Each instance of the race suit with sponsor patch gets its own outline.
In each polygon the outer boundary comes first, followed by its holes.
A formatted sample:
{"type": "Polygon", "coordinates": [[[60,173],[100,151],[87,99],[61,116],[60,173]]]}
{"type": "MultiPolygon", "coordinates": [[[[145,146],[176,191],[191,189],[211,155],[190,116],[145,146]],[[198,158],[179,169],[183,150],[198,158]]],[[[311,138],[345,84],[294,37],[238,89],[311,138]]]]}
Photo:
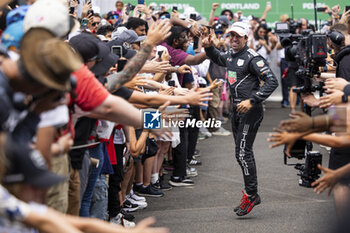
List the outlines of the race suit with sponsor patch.
{"type": "Polygon", "coordinates": [[[209,58],[218,65],[227,67],[227,82],[230,86],[230,90],[233,103],[232,124],[232,128],[235,144],[235,153],[237,161],[241,167],[244,179],[246,193],[249,195],[255,195],[257,192],[257,176],[256,167],[253,150],[253,145],[258,129],[263,118],[263,110],[262,101],[272,94],[278,85],[278,81],[267,64],[263,57],[262,57],[254,51],[245,46],[242,50],[236,53],[230,50],[225,53],[222,53],[213,47],[206,48],[206,53],[209,58]],[[237,106],[241,101],[249,99],[253,107],[248,112],[243,114],[237,112],[237,106]],[[259,85],[263,82],[263,85],[259,85]]]}

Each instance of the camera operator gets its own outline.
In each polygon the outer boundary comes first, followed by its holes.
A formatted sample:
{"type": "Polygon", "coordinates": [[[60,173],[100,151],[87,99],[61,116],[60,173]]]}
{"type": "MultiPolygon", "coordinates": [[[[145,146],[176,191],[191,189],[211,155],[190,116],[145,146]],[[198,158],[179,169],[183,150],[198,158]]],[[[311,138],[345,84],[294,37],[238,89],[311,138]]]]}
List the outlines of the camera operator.
{"type": "MultiPolygon", "coordinates": [[[[336,70],[335,77],[340,77],[350,82],[350,68],[348,65],[350,62],[350,41],[349,35],[347,32],[347,27],[343,24],[337,24],[332,26],[328,35],[328,43],[329,47],[333,49],[335,54],[333,59],[336,70]]],[[[334,83],[329,79],[328,79],[324,88],[328,95],[322,96],[320,99],[320,108],[327,108],[333,104],[338,104],[342,102],[347,102],[347,99],[342,90],[333,89],[333,88],[328,86],[334,83]]]]}
{"type": "MultiPolygon", "coordinates": [[[[292,90],[295,88],[303,85],[303,80],[300,78],[296,76],[296,72],[298,69],[298,64],[294,61],[289,61],[288,66],[288,70],[287,75],[289,82],[290,89],[289,94],[289,98],[291,110],[292,114],[295,110],[297,103],[297,93],[292,90]]],[[[301,32],[310,28],[307,19],[303,18],[300,18],[298,23],[297,23],[293,20],[289,20],[289,22],[291,29],[292,34],[294,29],[296,26],[296,30],[295,33],[297,34],[301,34],[301,32]]],[[[301,107],[303,104],[301,100],[301,102],[301,107]]]]}
{"type": "MultiPolygon", "coordinates": [[[[331,124],[339,124],[339,120],[342,118],[341,127],[337,127],[342,129],[346,128],[346,114],[347,108],[338,108],[334,113],[331,111],[330,115],[325,115],[319,116],[312,118],[303,113],[297,113],[292,116],[292,120],[288,120],[281,122],[280,127],[288,131],[298,131],[298,133],[288,133],[277,129],[277,134],[270,134],[269,141],[278,141],[272,147],[282,144],[287,144],[287,155],[296,140],[300,138],[332,147],[330,154],[329,165],[327,172],[339,169],[350,164],[350,141],[348,135],[335,136],[312,133],[311,132],[327,130],[331,124]],[[338,119],[334,122],[333,119],[338,119]],[[329,116],[332,115],[337,117],[329,116]]],[[[348,82],[350,79],[350,67],[348,67],[350,60],[350,50],[349,35],[346,25],[342,24],[337,24],[332,26],[328,35],[328,45],[335,51],[334,62],[336,66],[336,77],[342,78],[328,79],[325,83],[324,89],[329,94],[320,98],[320,107],[327,108],[334,104],[340,104],[347,101],[349,87],[348,82]]],[[[343,217],[346,210],[344,207],[348,205],[350,192],[349,186],[350,180],[348,176],[341,179],[334,187],[334,200],[337,212],[339,217],[343,217]]],[[[319,193],[328,187],[320,178],[321,181],[314,182],[312,186],[316,186],[315,191],[319,193]]],[[[326,169],[319,166],[324,172],[326,169]]]]}
{"type": "MultiPolygon", "coordinates": [[[[350,159],[348,155],[350,152],[349,141],[348,136],[335,136],[319,134],[309,134],[309,132],[326,130],[333,122],[329,115],[323,116],[319,116],[312,118],[302,113],[297,113],[292,116],[293,120],[289,120],[281,122],[281,127],[289,131],[305,131],[302,133],[288,133],[277,130],[278,133],[270,135],[269,141],[279,141],[270,147],[274,147],[282,143],[288,144],[287,155],[293,143],[299,138],[306,140],[311,141],[332,147],[330,154],[329,165],[329,169],[335,170],[347,165],[350,163],[350,159]],[[299,129],[295,126],[299,123],[299,129]]],[[[341,24],[336,24],[331,28],[331,32],[328,37],[328,41],[331,48],[335,50],[335,55],[334,59],[336,67],[336,76],[345,78],[330,79],[325,82],[325,88],[329,95],[320,98],[320,106],[326,108],[333,104],[339,104],[343,102],[347,102],[347,95],[342,92],[348,88],[347,82],[350,78],[349,68],[345,65],[349,63],[350,56],[349,39],[346,26],[341,24]]],[[[349,196],[350,192],[348,185],[350,181],[348,177],[343,177],[334,188],[334,199],[337,212],[339,217],[343,216],[346,210],[344,208],[348,203],[347,197],[349,196]]],[[[324,190],[325,185],[321,186],[320,182],[317,182],[312,185],[318,185],[314,190],[319,192],[324,190]]]]}
{"type": "Polygon", "coordinates": [[[335,54],[334,61],[337,68],[336,69],[336,77],[341,77],[345,79],[350,80],[350,68],[348,64],[350,63],[350,40],[347,27],[345,24],[334,24],[330,29],[329,39],[331,48],[334,49],[335,54]]]}

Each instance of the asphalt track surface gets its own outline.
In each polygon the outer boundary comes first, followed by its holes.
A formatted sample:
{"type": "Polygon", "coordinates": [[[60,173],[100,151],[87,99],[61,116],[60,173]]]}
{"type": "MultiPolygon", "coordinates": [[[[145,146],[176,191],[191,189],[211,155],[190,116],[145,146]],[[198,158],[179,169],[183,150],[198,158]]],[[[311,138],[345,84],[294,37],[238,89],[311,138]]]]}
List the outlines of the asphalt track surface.
{"type": "MultiPolygon", "coordinates": [[[[148,207],[135,213],[136,221],[149,216],[154,216],[157,220],[156,226],[164,226],[169,228],[172,233],[197,233],[236,232],[248,233],[252,232],[265,233],[277,232],[282,233],[296,232],[315,233],[329,232],[335,218],[335,212],[332,197],[328,197],[326,193],[317,196],[311,189],[299,186],[297,172],[294,168],[283,164],[282,148],[269,149],[266,139],[273,128],[277,126],[280,120],[288,117],[289,109],[281,109],[278,102],[267,102],[264,120],[261,126],[254,144],[255,157],[257,165],[259,192],[263,202],[254,208],[251,213],[243,217],[238,217],[233,211],[233,207],[239,204],[243,187],[243,180],[241,170],[234,157],[234,148],[232,136],[216,136],[200,141],[197,147],[201,153],[200,159],[204,165],[197,167],[199,175],[193,178],[196,186],[190,187],[177,187],[165,192],[165,196],[161,198],[147,198],[148,207]]],[[[323,165],[328,166],[328,154],[325,149],[315,146],[315,148],[323,153],[323,165]]],[[[230,122],[223,126],[230,130],[230,122]]]]}

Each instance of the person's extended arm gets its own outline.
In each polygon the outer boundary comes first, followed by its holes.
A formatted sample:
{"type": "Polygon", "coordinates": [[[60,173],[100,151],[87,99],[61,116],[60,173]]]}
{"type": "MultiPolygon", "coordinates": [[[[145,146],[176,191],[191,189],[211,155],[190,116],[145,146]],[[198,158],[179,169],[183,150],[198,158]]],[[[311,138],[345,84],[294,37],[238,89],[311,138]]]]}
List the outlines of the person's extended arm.
{"type": "Polygon", "coordinates": [[[318,194],[322,193],[325,189],[329,188],[328,196],[330,195],[333,188],[338,181],[342,178],[349,175],[350,173],[350,164],[345,165],[335,170],[328,169],[323,167],[319,164],[318,163],[318,168],[322,171],[324,172],[324,176],[312,183],[312,187],[315,187],[314,192],[318,194]]]}
{"type": "Polygon", "coordinates": [[[66,221],[86,233],[141,233],[139,232],[146,233],[168,233],[168,229],[164,228],[151,228],[150,226],[155,223],[155,218],[148,218],[141,221],[137,224],[135,228],[130,229],[117,225],[110,224],[101,220],[92,218],[83,218],[74,216],[66,215],[66,221]]]}
{"type": "Polygon", "coordinates": [[[188,22],[176,17],[171,17],[170,19],[170,23],[174,25],[183,26],[181,27],[188,28],[192,23],[192,26],[190,28],[190,32],[195,36],[200,37],[201,33],[201,31],[198,25],[199,24],[193,23],[188,22]]]}
{"type": "Polygon", "coordinates": [[[334,148],[338,148],[349,147],[350,145],[350,140],[349,136],[335,136],[323,134],[315,133],[313,133],[302,137],[302,139],[320,144],[334,148]]]}
{"type": "Polygon", "coordinates": [[[213,46],[212,46],[205,48],[206,55],[207,55],[209,59],[220,66],[222,66],[226,67],[226,62],[228,55],[229,57],[229,52],[221,53],[223,52],[221,52],[213,46]]]}
{"type": "Polygon", "coordinates": [[[196,65],[201,63],[208,58],[205,52],[201,52],[203,53],[196,54],[195,56],[191,55],[188,55],[185,60],[185,64],[190,65],[196,65]]]}
{"type": "Polygon", "coordinates": [[[193,91],[189,92],[189,94],[184,96],[173,96],[157,94],[158,95],[152,95],[144,94],[140,92],[134,91],[129,100],[132,103],[138,103],[145,104],[151,106],[159,106],[169,101],[171,105],[182,104],[200,105],[204,105],[203,101],[209,100],[209,96],[213,95],[212,94],[207,92],[207,90],[201,90],[197,92],[193,91]]]}
{"type": "Polygon", "coordinates": [[[166,89],[169,87],[159,82],[154,80],[157,74],[151,79],[147,79],[145,84],[144,87],[148,89],[157,90],[162,89],[166,89]]]}
{"type": "Polygon", "coordinates": [[[109,95],[105,101],[99,106],[92,111],[90,117],[94,117],[120,123],[120,124],[124,124],[134,126],[138,128],[142,127],[142,117],[138,109],[137,109],[123,99],[117,96],[109,95]]]}
{"type": "Polygon", "coordinates": [[[140,73],[168,73],[169,71],[172,67],[169,63],[169,61],[160,61],[160,62],[155,60],[151,60],[151,61],[146,62],[142,68],[139,72],[140,73]]]}
{"type": "Polygon", "coordinates": [[[215,14],[216,9],[219,7],[219,3],[213,3],[212,6],[212,8],[210,13],[208,25],[211,26],[214,24],[214,20],[215,14]]]}
{"type": "Polygon", "coordinates": [[[133,127],[129,127],[130,145],[130,152],[133,157],[136,157],[141,154],[145,146],[146,140],[149,134],[149,132],[145,130],[143,130],[138,140],[136,138],[135,130],[133,127]]]}
{"type": "Polygon", "coordinates": [[[43,212],[38,212],[34,210],[30,205],[18,199],[9,193],[4,187],[0,185],[0,216],[14,222],[21,222],[25,224],[30,227],[37,229],[42,232],[51,233],[63,232],[68,233],[79,233],[81,232],[69,224],[68,224],[61,218],[58,216],[56,219],[56,211],[50,209],[42,208],[43,212]]]}
{"type": "Polygon", "coordinates": [[[104,222],[98,219],[90,218],[84,218],[68,215],[67,215],[63,218],[65,218],[67,222],[74,226],[83,232],[88,233],[124,233],[129,232],[127,229],[119,225],[114,225],[107,223],[109,222],[104,222]]]}
{"type": "Polygon", "coordinates": [[[165,40],[170,34],[169,32],[171,27],[169,23],[164,21],[156,25],[153,25],[149,30],[148,35],[141,49],[135,56],[135,57],[130,60],[122,71],[114,74],[108,77],[108,83],[107,88],[109,92],[113,92],[126,82],[132,79],[140,70],[146,61],[150,54],[154,46],[165,40]]]}
{"type": "Polygon", "coordinates": [[[261,17],[260,16],[260,21],[261,21],[265,20],[268,13],[271,9],[271,5],[266,5],[266,7],[261,17]]]}
{"type": "Polygon", "coordinates": [[[52,233],[62,232],[69,233],[83,233],[74,226],[70,224],[66,221],[65,217],[57,212],[51,209],[48,209],[45,214],[41,214],[33,212],[30,212],[27,217],[23,220],[23,223],[29,226],[37,229],[41,232],[52,233]]]}
{"type": "Polygon", "coordinates": [[[332,117],[326,114],[313,117],[311,117],[305,113],[301,112],[296,112],[289,115],[293,119],[290,119],[281,121],[280,125],[280,129],[281,128],[288,131],[289,132],[303,132],[307,131],[320,132],[330,129],[329,128],[333,123],[332,117]]]}
{"type": "Polygon", "coordinates": [[[164,79],[166,75],[165,73],[157,73],[153,76],[153,80],[156,82],[163,82],[164,79]]]}
{"type": "Polygon", "coordinates": [[[312,131],[307,131],[300,133],[292,133],[280,130],[281,129],[274,129],[275,133],[270,134],[268,140],[270,142],[275,142],[274,144],[270,145],[270,149],[284,144],[287,145],[286,153],[289,157],[290,151],[295,142],[299,139],[301,139],[309,141],[328,146],[336,148],[350,146],[350,138],[347,136],[334,136],[315,133],[310,132],[312,131]]]}

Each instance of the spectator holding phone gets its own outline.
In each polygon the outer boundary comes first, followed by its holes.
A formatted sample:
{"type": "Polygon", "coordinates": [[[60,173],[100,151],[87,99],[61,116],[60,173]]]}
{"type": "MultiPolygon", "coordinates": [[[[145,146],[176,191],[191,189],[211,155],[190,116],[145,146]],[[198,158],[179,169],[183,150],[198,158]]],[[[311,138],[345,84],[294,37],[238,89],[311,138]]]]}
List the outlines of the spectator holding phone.
{"type": "Polygon", "coordinates": [[[270,58],[269,54],[270,54],[272,49],[271,48],[269,42],[268,34],[269,30],[267,24],[260,24],[257,28],[255,32],[254,31],[254,36],[249,43],[249,47],[254,50],[263,57],[266,61],[270,62],[270,58]]]}

